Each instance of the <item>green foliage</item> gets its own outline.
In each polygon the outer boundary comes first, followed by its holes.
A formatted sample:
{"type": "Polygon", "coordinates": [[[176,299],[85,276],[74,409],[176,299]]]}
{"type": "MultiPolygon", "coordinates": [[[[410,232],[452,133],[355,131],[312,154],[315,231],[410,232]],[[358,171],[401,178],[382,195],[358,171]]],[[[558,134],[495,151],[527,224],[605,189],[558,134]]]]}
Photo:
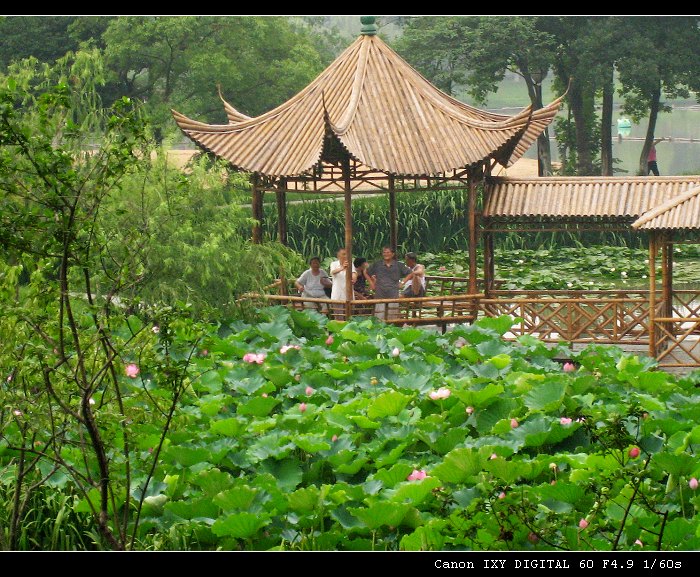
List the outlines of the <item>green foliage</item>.
{"type": "Polygon", "coordinates": [[[103,36],[107,66],[120,93],[146,100],[155,122],[164,128],[172,107],[199,119],[226,123],[225,114],[215,88],[220,84],[223,95],[238,109],[250,115],[256,115],[273,108],[288,99],[310,82],[323,69],[321,59],[305,28],[292,26],[288,18],[277,17],[119,17],[110,22],[103,36]]]}
{"type": "MultiPolygon", "coordinates": [[[[193,357],[192,377],[159,457],[159,467],[147,489],[142,486],[149,460],[132,462],[133,500],[145,498],[135,548],[248,549],[491,549],[695,549],[699,501],[687,483],[700,472],[693,454],[698,440],[696,378],[679,379],[653,371],[652,362],[625,355],[613,347],[592,346],[573,356],[579,370],[565,374],[554,356],[573,353],[528,340],[507,344],[499,336],[513,320],[506,317],[457,328],[447,334],[386,326],[373,320],[330,324],[323,316],[273,308],[262,312],[262,324],[250,325],[237,322],[227,329],[211,329],[201,342],[208,354],[193,357]],[[243,361],[246,352],[266,355],[261,364],[243,361]],[[446,387],[451,395],[433,401],[429,392],[446,387]],[[354,349],[360,335],[373,349],[354,349]],[[336,339],[331,346],[324,344],[330,328],[336,339]],[[286,344],[298,344],[300,348],[279,352],[286,344]],[[629,454],[635,445],[642,450],[638,458],[629,454]],[[321,331],[308,334],[310,321],[321,331]],[[390,353],[401,342],[399,358],[390,353]]],[[[159,449],[150,414],[138,409],[144,397],[130,394],[125,398],[126,410],[139,434],[133,450],[147,456],[159,449]]],[[[155,364],[144,381],[152,397],[163,394],[155,364]]],[[[17,462],[6,449],[0,461],[10,472],[17,462]]],[[[4,443],[13,443],[18,430],[4,426],[4,443]]],[[[120,448],[112,446],[107,453],[117,464],[120,448]]],[[[64,493],[75,482],[69,479],[55,489],[64,493]]]]}
{"type": "MultiPolygon", "coordinates": [[[[467,241],[465,212],[466,208],[465,195],[462,191],[450,192],[410,192],[397,194],[397,211],[399,226],[398,248],[400,252],[411,251],[436,251],[464,247],[467,241]]],[[[334,256],[338,248],[344,245],[344,216],[342,202],[325,201],[308,201],[289,205],[287,215],[289,244],[292,249],[308,257],[313,255],[334,256]]],[[[381,255],[381,248],[389,243],[389,210],[387,197],[355,199],[352,205],[354,238],[353,253],[371,260],[381,255]]],[[[277,212],[275,207],[265,207],[265,231],[269,238],[276,238],[277,222],[277,212]]]]}

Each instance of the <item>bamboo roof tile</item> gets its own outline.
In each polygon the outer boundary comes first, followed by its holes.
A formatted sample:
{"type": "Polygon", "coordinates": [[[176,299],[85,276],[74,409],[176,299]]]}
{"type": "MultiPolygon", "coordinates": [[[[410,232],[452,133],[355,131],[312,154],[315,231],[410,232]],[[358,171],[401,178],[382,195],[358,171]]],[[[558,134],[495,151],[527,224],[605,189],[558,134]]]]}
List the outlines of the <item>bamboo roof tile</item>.
{"type": "MultiPolygon", "coordinates": [[[[682,176],[678,177],[560,177],[518,178],[497,177],[488,179],[485,185],[485,201],[483,213],[484,218],[528,219],[541,218],[564,219],[571,218],[597,218],[623,220],[636,219],[656,207],[660,208],[673,201],[682,202],[678,206],[678,212],[682,211],[683,203],[700,202],[694,200],[700,192],[700,176],[682,176]],[[694,191],[694,196],[688,196],[694,191]]],[[[675,208],[669,204],[668,210],[675,208]]],[[[681,223],[680,217],[674,217],[681,223]]]]}
{"type": "Polygon", "coordinates": [[[632,228],[644,230],[655,230],[664,229],[668,230],[691,229],[700,229],[700,185],[686,191],[647,211],[632,224],[632,228]]]}
{"type": "Polygon", "coordinates": [[[514,116],[496,114],[464,104],[437,89],[376,35],[362,35],[310,84],[295,96],[271,111],[254,118],[246,117],[224,100],[229,125],[211,125],[193,120],[174,110],[172,115],[184,133],[201,147],[227,160],[239,169],[271,176],[297,176],[309,172],[322,157],[327,136],[336,137],[354,159],[369,167],[389,174],[411,176],[431,176],[466,167],[491,158],[508,167],[519,159],[553,119],[559,109],[561,98],[538,110],[527,107],[514,116]]]}

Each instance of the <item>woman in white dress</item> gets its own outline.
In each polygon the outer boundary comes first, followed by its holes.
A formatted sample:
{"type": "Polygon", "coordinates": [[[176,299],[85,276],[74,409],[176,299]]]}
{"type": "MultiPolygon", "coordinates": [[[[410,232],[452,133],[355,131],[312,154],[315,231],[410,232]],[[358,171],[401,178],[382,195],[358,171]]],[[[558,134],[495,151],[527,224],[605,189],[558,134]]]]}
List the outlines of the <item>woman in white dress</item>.
{"type": "MultiPolygon", "coordinates": [[[[345,301],[347,297],[346,286],[346,277],[348,268],[350,264],[347,259],[347,253],[345,248],[340,248],[337,253],[337,259],[331,263],[330,270],[332,278],[332,282],[331,299],[341,301],[345,301]]],[[[342,315],[343,307],[339,305],[334,305],[336,312],[336,318],[342,315]]],[[[353,281],[355,280],[354,275],[356,271],[354,265],[352,267],[353,281]]]]}

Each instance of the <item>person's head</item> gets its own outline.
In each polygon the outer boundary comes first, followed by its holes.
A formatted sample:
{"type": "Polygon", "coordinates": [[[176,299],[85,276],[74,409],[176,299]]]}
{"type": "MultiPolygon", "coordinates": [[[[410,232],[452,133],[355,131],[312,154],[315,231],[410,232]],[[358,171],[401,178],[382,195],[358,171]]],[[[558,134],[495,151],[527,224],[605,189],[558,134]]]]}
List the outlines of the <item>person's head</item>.
{"type": "Polygon", "coordinates": [[[393,248],[389,246],[385,246],[382,250],[382,256],[384,261],[388,262],[394,259],[395,257],[395,252],[393,248]]]}
{"type": "Polygon", "coordinates": [[[318,271],[320,268],[320,257],[315,256],[310,258],[309,262],[310,268],[314,271],[318,271]]]}
{"type": "Polygon", "coordinates": [[[341,263],[347,259],[347,252],[345,248],[339,248],[337,252],[337,257],[338,259],[341,263]]]}
{"type": "Polygon", "coordinates": [[[409,252],[405,254],[405,259],[407,266],[412,267],[416,266],[417,262],[417,254],[414,252],[409,252]]]}
{"type": "Polygon", "coordinates": [[[360,270],[364,269],[367,263],[367,259],[362,257],[358,257],[356,258],[355,258],[353,263],[356,270],[360,270]]]}

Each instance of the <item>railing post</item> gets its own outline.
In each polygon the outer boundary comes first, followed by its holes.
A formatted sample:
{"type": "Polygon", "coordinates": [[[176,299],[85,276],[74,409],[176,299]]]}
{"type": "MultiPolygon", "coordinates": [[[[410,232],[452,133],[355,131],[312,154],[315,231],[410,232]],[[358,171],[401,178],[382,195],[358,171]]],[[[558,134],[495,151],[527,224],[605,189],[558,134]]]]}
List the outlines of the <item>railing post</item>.
{"type": "Polygon", "coordinates": [[[657,315],[656,272],[657,241],[655,232],[651,232],[649,243],[649,278],[650,282],[649,305],[649,355],[655,358],[657,354],[657,323],[656,319],[657,315]]]}

